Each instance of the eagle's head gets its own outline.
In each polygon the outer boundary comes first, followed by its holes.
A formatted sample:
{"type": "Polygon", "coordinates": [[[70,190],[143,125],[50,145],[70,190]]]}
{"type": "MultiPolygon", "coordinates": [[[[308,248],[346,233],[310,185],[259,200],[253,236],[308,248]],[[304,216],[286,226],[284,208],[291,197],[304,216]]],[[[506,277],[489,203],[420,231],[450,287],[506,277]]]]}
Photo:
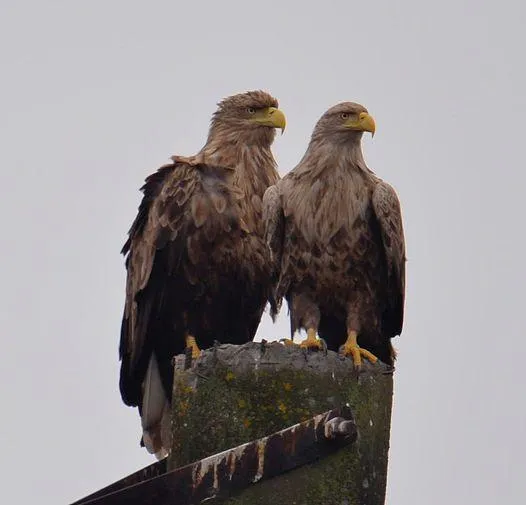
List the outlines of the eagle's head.
{"type": "Polygon", "coordinates": [[[253,143],[259,145],[270,146],[274,138],[276,127],[284,131],[286,124],[285,114],[278,108],[278,100],[262,90],[257,90],[234,95],[226,98],[219,102],[217,110],[212,117],[209,140],[213,137],[220,136],[222,141],[231,142],[253,143]]]}
{"type": "Polygon", "coordinates": [[[374,137],[375,129],[375,122],[372,116],[368,112],[366,108],[359,104],[352,102],[343,102],[332,107],[324,113],[317,123],[313,132],[313,138],[326,138],[331,137],[340,141],[344,142],[360,140],[364,132],[370,132],[374,137]]]}

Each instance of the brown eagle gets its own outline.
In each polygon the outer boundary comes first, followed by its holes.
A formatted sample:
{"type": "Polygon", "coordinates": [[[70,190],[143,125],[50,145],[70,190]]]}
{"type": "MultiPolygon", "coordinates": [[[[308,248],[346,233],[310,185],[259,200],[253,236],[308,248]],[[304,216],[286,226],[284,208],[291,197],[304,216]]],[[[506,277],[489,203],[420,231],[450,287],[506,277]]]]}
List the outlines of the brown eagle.
{"type": "Polygon", "coordinates": [[[309,348],[321,348],[320,336],[330,349],[352,356],[356,366],[360,365],[363,356],[375,362],[377,358],[390,365],[394,360],[391,338],[401,333],[403,321],[405,282],[405,247],[400,205],[394,189],[376,176],[367,166],[362,155],[361,141],[364,130],[374,134],[375,122],[364,107],[356,103],[346,102],[330,108],[320,119],[314,129],[308,149],[299,164],[264,195],[264,217],[266,224],[266,236],[275,270],[279,276],[273,314],[284,296],[289,305],[292,336],[300,328],[307,330],[307,339],[299,345],[309,348]]]}
{"type": "Polygon", "coordinates": [[[125,305],[120,338],[120,391],[125,404],[139,407],[142,421],[144,446],[159,457],[167,453],[162,423],[171,399],[173,375],[171,358],[191,347],[194,358],[199,355],[199,348],[209,348],[214,342],[242,344],[253,339],[271,290],[268,248],[264,240],[264,226],[262,220],[262,200],[265,190],[279,179],[271,149],[276,128],[285,128],[285,116],[278,108],[278,101],[264,91],[252,91],[224,99],[213,116],[206,143],[199,153],[191,157],[172,156],[172,162],[148,177],[142,189],[144,196],[122,252],[126,257],[127,276],[125,305]]]}

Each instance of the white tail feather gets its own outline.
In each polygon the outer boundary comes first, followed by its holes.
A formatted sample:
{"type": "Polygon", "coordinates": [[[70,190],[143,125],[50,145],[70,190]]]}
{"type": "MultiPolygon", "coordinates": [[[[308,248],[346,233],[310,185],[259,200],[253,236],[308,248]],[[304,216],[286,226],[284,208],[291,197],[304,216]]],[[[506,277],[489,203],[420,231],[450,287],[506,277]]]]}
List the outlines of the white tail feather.
{"type": "Polygon", "coordinates": [[[168,454],[170,447],[170,443],[169,436],[163,426],[169,418],[170,409],[168,400],[165,394],[160,375],[157,360],[154,354],[152,354],[143,384],[143,393],[141,422],[143,430],[143,441],[145,446],[149,453],[155,454],[158,459],[162,459],[168,454]]]}

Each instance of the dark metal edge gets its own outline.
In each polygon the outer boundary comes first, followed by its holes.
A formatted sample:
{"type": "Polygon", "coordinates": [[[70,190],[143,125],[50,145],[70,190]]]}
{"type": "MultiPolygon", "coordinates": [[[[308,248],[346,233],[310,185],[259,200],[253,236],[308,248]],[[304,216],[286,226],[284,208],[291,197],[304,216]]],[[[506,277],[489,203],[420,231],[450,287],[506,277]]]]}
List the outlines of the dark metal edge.
{"type": "Polygon", "coordinates": [[[357,437],[356,425],[350,408],[346,406],[316,416],[307,421],[297,424],[268,436],[219,453],[183,467],[167,472],[165,460],[149,466],[71,505],[120,505],[134,503],[162,505],[193,505],[208,499],[228,496],[234,491],[245,488],[259,481],[271,478],[317,460],[355,441],[357,437]]]}

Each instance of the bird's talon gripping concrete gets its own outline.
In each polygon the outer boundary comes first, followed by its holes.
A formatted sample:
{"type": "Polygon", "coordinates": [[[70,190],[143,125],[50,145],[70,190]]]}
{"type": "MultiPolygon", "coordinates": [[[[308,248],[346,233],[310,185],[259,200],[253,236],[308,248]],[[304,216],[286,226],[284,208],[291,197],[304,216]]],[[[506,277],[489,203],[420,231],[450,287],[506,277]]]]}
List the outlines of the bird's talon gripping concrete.
{"type": "Polygon", "coordinates": [[[309,349],[324,350],[324,346],[322,341],[318,337],[317,339],[316,330],[310,328],[307,332],[307,338],[300,343],[300,347],[305,349],[309,349]]]}
{"type": "Polygon", "coordinates": [[[341,348],[340,352],[345,356],[352,356],[355,367],[359,368],[362,363],[362,357],[369,360],[371,363],[375,363],[379,359],[369,351],[365,349],[360,348],[357,342],[357,332],[351,331],[345,343],[341,348]]]}

